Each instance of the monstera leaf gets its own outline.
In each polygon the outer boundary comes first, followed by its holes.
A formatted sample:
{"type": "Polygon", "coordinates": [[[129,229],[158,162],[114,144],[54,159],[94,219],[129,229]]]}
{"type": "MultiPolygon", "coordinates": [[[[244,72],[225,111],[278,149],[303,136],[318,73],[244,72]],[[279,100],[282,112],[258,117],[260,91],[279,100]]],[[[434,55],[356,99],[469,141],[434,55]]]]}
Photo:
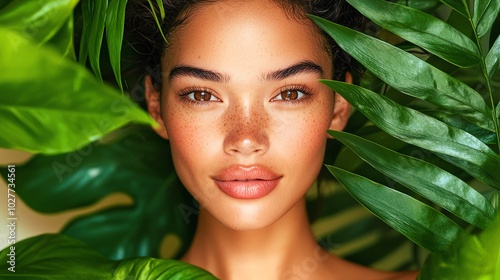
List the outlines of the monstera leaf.
{"type": "Polygon", "coordinates": [[[34,209],[43,213],[51,213],[78,208],[92,204],[112,193],[124,193],[133,199],[133,205],[117,206],[81,217],[67,224],[62,232],[85,242],[109,258],[114,259],[136,256],[147,256],[158,257],[160,245],[167,234],[174,234],[182,239],[180,252],[186,249],[192,236],[198,208],[177,178],[170,157],[168,143],[149,128],[143,127],[133,127],[127,129],[109,143],[95,143],[71,153],[50,156],[44,155],[37,155],[25,165],[16,167],[16,172],[20,174],[16,180],[18,187],[16,191],[19,197],[34,209]]]}

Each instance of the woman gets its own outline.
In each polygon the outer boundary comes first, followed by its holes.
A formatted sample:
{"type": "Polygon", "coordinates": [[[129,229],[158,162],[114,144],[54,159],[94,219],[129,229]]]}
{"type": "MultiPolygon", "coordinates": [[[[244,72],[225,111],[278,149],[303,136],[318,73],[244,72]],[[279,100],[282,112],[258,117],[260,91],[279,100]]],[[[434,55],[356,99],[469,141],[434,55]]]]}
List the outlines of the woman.
{"type": "Polygon", "coordinates": [[[371,270],[345,261],[327,252],[319,246],[310,230],[306,212],[304,195],[317,177],[323,162],[328,129],[343,130],[348,118],[350,108],[346,101],[317,80],[341,77],[351,83],[351,76],[344,69],[339,51],[324,34],[306,17],[305,13],[315,13],[342,24],[351,25],[359,21],[342,1],[260,1],[164,1],[167,13],[163,27],[168,45],[158,33],[154,36],[151,66],[159,64],[162,75],[151,75],[146,78],[145,83],[148,110],[159,125],[156,132],[170,141],[175,168],[181,181],[202,206],[193,243],[181,260],[203,268],[222,279],[415,279],[416,272],[393,273],[371,270]]]}

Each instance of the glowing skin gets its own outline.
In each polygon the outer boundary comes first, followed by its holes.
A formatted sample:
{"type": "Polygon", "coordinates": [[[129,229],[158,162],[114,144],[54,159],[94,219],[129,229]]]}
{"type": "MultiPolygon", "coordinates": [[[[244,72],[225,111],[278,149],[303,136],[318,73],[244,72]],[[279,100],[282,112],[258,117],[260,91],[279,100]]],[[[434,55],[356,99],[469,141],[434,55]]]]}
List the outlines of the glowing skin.
{"type": "Polygon", "coordinates": [[[191,11],[188,21],[171,35],[168,48],[162,61],[163,79],[161,95],[154,91],[150,79],[145,80],[149,111],[160,125],[158,133],[170,141],[175,168],[184,185],[202,206],[196,235],[189,252],[183,257],[184,261],[203,267],[222,279],[297,279],[306,279],[290,269],[310,257],[317,261],[317,267],[306,275],[310,279],[346,279],[365,276],[371,273],[381,279],[390,275],[361,268],[329,255],[318,247],[310,231],[305,208],[304,195],[316,178],[322,164],[327,137],[327,129],[343,129],[349,113],[348,103],[316,80],[332,77],[332,64],[317,30],[310,21],[299,21],[286,14],[280,7],[269,1],[222,1],[212,4],[204,4],[191,11]]]}

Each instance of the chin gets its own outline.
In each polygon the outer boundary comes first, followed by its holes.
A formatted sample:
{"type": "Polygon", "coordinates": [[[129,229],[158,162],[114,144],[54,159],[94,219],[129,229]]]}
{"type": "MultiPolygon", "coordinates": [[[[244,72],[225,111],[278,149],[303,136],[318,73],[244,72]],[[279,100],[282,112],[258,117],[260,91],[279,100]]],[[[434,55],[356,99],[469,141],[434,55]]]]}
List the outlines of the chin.
{"type": "Polygon", "coordinates": [[[215,219],[216,219],[230,229],[238,231],[252,231],[266,228],[272,225],[285,215],[286,211],[280,211],[274,207],[270,208],[268,203],[267,207],[261,203],[256,203],[252,201],[246,201],[242,202],[233,203],[230,207],[224,207],[224,209],[218,208],[216,213],[212,212],[215,219]]]}

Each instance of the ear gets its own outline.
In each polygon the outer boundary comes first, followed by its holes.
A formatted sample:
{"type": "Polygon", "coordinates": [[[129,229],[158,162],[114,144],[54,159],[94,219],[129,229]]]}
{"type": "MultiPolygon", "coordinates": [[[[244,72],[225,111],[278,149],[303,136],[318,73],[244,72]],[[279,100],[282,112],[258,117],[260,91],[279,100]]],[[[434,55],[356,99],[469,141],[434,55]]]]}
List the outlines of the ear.
{"type": "MultiPolygon", "coordinates": [[[[343,130],[345,127],[347,123],[350,113],[350,105],[343,97],[336,93],[334,93],[335,95],[334,114],[331,124],[329,128],[331,130],[343,130]]],[[[346,82],[352,84],[352,77],[351,75],[348,71],[346,74],[346,82]]]]}
{"type": "Polygon", "coordinates": [[[151,76],[147,75],[145,79],[145,95],[147,103],[147,108],[150,115],[153,119],[155,119],[158,124],[152,128],[163,138],[168,139],[168,136],[165,125],[162,118],[161,109],[161,95],[159,91],[154,88],[152,81],[151,76]]]}

